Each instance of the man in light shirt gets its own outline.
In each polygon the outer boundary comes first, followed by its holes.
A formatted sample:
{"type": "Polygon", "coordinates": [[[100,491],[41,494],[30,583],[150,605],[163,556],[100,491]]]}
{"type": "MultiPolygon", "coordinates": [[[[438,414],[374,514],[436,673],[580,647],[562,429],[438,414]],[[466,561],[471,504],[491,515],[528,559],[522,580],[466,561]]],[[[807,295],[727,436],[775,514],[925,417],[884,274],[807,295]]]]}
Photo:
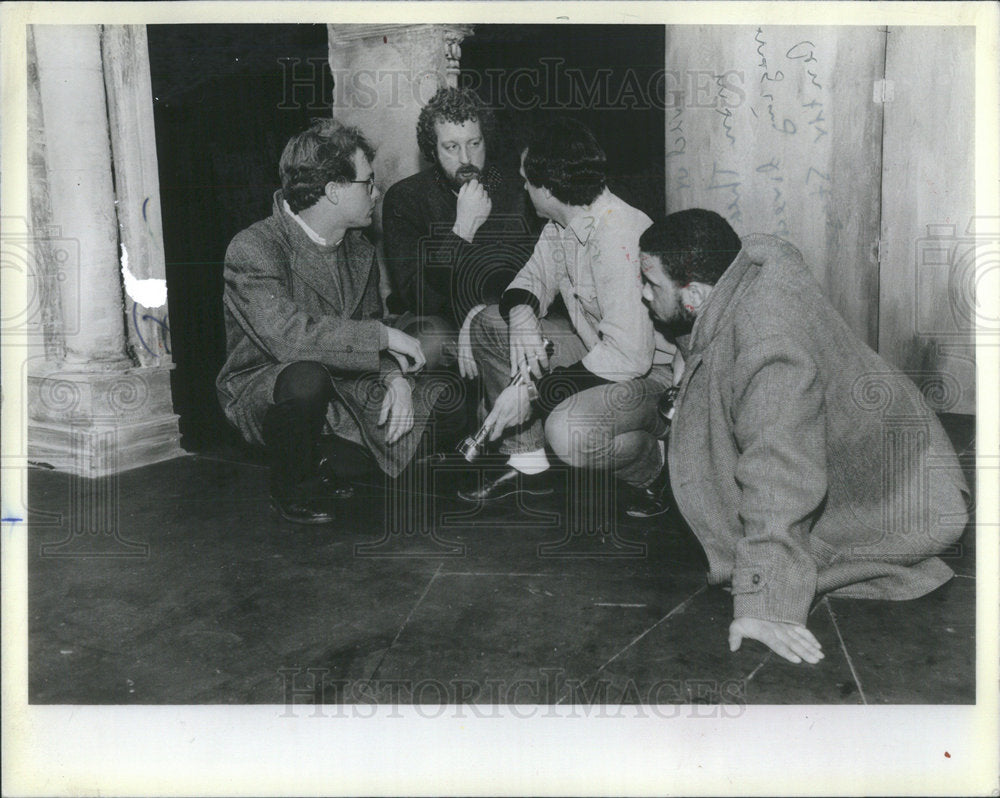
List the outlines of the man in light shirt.
{"type": "Polygon", "coordinates": [[[587,127],[568,119],[556,119],[534,131],[521,157],[521,177],[537,214],[548,220],[530,258],[505,291],[499,304],[480,313],[471,324],[472,345],[491,410],[485,422],[506,461],[494,472],[487,472],[476,488],[459,492],[461,499],[480,502],[523,492],[537,494],[553,491],[544,475],[549,467],[546,442],[557,457],[574,468],[605,469],[632,488],[626,509],[633,516],[646,517],[667,511],[664,451],[655,437],[663,424],[656,410],[659,397],[671,386],[674,348],[656,331],[643,305],[638,241],[651,221],[645,213],[626,204],[606,187],[606,156],[587,127]],[[547,315],[557,295],[561,295],[570,320],[547,315]],[[530,371],[537,383],[509,385],[510,379],[522,369],[530,371]],[[549,339],[554,347],[550,358],[542,339],[549,339]]]}

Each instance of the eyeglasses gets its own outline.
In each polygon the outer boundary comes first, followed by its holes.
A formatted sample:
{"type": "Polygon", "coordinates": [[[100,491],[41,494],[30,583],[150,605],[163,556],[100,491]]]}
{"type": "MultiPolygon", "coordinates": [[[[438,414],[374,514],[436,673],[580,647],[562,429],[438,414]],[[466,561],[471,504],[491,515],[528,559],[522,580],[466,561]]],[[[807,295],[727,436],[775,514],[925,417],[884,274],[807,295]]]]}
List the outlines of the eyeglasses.
{"type": "Polygon", "coordinates": [[[359,184],[367,184],[368,195],[372,195],[375,187],[375,176],[373,172],[367,179],[363,180],[353,180],[348,182],[359,184]]]}

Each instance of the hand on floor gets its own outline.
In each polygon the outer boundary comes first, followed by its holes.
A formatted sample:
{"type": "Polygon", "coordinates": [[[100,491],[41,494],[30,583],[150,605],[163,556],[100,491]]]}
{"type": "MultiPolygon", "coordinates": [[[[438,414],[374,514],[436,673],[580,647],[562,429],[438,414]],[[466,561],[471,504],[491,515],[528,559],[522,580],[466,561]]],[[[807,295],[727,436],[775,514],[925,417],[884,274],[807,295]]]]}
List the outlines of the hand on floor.
{"type": "Polygon", "coordinates": [[[743,638],[755,639],[765,644],[776,653],[796,664],[800,663],[803,659],[811,664],[815,664],[825,656],[816,637],[803,626],[796,624],[745,617],[734,620],[729,629],[729,640],[730,650],[734,652],[739,649],[743,638]]]}

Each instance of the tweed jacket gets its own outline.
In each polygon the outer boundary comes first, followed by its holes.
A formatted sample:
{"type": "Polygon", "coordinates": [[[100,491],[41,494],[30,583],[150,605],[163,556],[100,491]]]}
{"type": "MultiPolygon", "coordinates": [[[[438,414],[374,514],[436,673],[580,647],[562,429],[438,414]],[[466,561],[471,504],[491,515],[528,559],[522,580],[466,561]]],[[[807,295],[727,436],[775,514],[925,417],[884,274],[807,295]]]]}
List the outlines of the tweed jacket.
{"type": "Polygon", "coordinates": [[[862,598],[907,599],[923,595],[947,581],[953,572],[936,556],[960,537],[967,518],[965,482],[949,439],[914,384],[859,340],[824,297],[796,248],[774,236],[756,235],[743,239],[743,249],[711,292],[692,329],[669,442],[669,468],[677,505],[707,553],[711,584],[731,583],[736,616],[804,624],[813,598],[821,591],[862,598]]]}
{"type": "Polygon", "coordinates": [[[376,425],[384,393],[382,379],[396,361],[381,353],[388,343],[379,290],[379,271],[374,247],[359,230],[349,231],[340,245],[320,246],[285,212],[280,191],[275,194],[273,215],[236,234],[225,256],[224,314],[227,340],[227,359],[216,381],[217,395],[228,419],[250,443],[262,444],[262,419],[272,400],[277,376],[286,365],[298,361],[322,362],[331,373],[338,399],[331,403],[327,416],[328,431],[369,447],[383,470],[395,477],[412,457],[435,400],[444,388],[421,378],[413,381],[414,429],[391,446],[386,446],[384,429],[376,425]]]}

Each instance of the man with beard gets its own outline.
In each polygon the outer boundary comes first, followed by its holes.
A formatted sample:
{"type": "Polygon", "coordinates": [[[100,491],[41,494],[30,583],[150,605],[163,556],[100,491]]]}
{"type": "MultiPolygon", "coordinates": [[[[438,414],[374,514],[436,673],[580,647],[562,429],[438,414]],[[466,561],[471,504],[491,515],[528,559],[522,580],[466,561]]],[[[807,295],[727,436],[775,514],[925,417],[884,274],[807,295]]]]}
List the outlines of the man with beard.
{"type": "Polygon", "coordinates": [[[469,347],[469,327],[472,318],[488,304],[497,302],[508,283],[530,256],[540,225],[527,208],[520,182],[514,173],[506,174],[490,155],[495,143],[493,114],[470,89],[441,88],[418,115],[417,138],[421,153],[432,166],[393,185],[386,193],[382,215],[386,267],[392,282],[392,292],[386,301],[389,312],[410,316],[437,317],[440,321],[425,320],[424,327],[432,326],[441,337],[450,338],[460,326],[458,358],[461,375],[472,378],[479,373],[469,347]]]}
{"type": "Polygon", "coordinates": [[[217,392],[227,418],[249,442],[263,444],[269,464],[271,500],[282,518],[295,523],[318,524],[333,521],[332,499],[349,496],[351,485],[337,481],[337,470],[319,470],[322,454],[344,453],[342,460],[367,459],[394,477],[412,460],[445,386],[425,376],[411,376],[426,364],[421,341],[383,322],[376,251],[361,231],[370,225],[378,194],[371,162],[374,150],[357,129],[344,127],[333,120],[321,120],[288,141],[280,161],[281,189],[275,193],[272,215],[237,234],[226,252],[224,306],[228,357],[217,379],[217,392]],[[333,434],[319,447],[324,424],[333,434]]]}
{"type": "Polygon", "coordinates": [[[729,630],[730,649],[736,651],[745,637],[759,640],[790,661],[816,663],[823,657],[822,647],[805,625],[814,597],[825,592],[847,597],[900,600],[919,597],[939,587],[954,574],[936,555],[961,537],[967,518],[965,482],[948,437],[913,383],[858,339],[826,299],[794,246],[771,235],[752,235],[741,240],[721,215],[694,208],[669,215],[646,230],[640,240],[645,299],[654,318],[680,335],[674,372],[678,385],[669,434],[669,471],[676,505],[707,553],[710,584],[731,584],[735,615],[729,630]]]}

